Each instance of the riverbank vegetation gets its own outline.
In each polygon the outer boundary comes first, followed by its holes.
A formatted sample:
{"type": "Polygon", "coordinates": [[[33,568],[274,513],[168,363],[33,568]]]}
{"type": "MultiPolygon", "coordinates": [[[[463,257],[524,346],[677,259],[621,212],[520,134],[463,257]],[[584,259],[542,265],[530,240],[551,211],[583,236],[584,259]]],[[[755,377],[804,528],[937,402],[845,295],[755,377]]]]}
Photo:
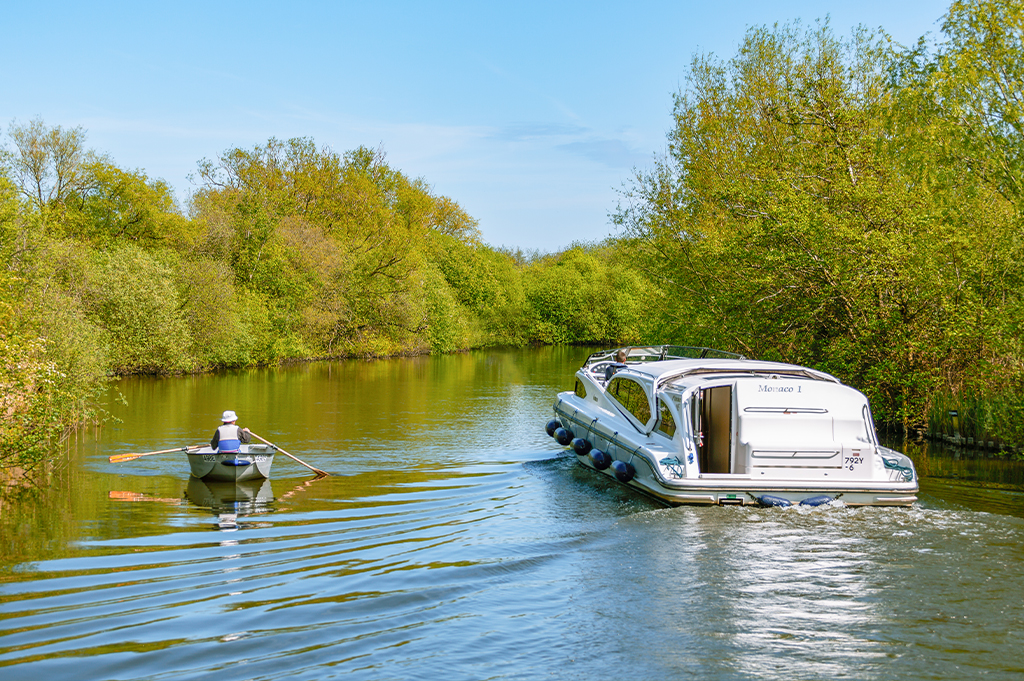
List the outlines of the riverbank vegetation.
{"type": "Polygon", "coordinates": [[[659,335],[742,352],[750,356],[808,364],[829,371],[868,393],[879,419],[922,429],[939,396],[949,410],[963,397],[983,395],[989,400],[987,438],[1020,445],[1019,424],[1024,421],[1024,346],[1022,203],[1024,159],[1024,5],[1003,0],[952,3],[939,41],[925,39],[908,49],[894,45],[882,31],[859,30],[846,39],[835,36],[827,24],[753,28],[730,61],[701,54],[693,60],[687,84],[676,96],[667,152],[652,169],[640,171],[625,192],[615,216],[636,264],[666,293],[659,335]]]}
{"type": "Polygon", "coordinates": [[[667,154],[628,183],[613,217],[621,237],[545,255],[514,252],[483,243],[476,221],[454,200],[390,166],[381,151],[361,147],[341,155],[305,137],[230,150],[199,163],[189,204],[181,207],[167,184],[88,149],[85,130],[47,126],[43,120],[10,124],[0,175],[0,465],[29,465],[45,456],[74,423],[101,420],[96,398],[108,377],[138,373],[183,373],[302,360],[452,351],[496,345],[678,343],[709,346],[819,367],[868,392],[879,419],[920,428],[965,400],[988,438],[1021,446],[1024,417],[1024,323],[1021,198],[1024,191],[1024,13],[1018,1],[976,0],[951,5],[939,39],[898,47],[881,31],[858,30],[849,38],[836,37],[827,24],[752,28],[732,60],[697,55],[676,101],[667,154]]]}
{"type": "Polygon", "coordinates": [[[373,357],[535,343],[640,342],[645,336],[647,285],[609,245],[576,245],[554,255],[527,255],[491,247],[481,241],[476,221],[451,199],[389,166],[382,153],[363,147],[341,155],[308,139],[273,140],[252,149],[231,149],[197,167],[197,188],[186,211],[177,206],[169,186],[86,149],[85,130],[50,127],[37,120],[12,124],[0,182],[0,244],[6,265],[0,273],[0,400],[0,463],[30,463],[43,457],[71,424],[103,418],[94,408],[106,377],[143,373],[179,373],[339,357],[373,357]],[[600,320],[579,312],[583,310],[607,310],[600,320]],[[569,284],[572,300],[562,296],[569,284]]]}

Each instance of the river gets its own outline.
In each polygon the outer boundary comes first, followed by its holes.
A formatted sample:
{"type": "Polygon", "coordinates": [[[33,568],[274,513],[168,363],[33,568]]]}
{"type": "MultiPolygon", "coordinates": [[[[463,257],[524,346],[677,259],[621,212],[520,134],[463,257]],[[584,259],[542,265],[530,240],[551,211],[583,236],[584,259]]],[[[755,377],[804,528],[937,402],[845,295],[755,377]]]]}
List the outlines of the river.
{"type": "Polygon", "coordinates": [[[0,508],[0,680],[41,679],[557,679],[1020,679],[1024,669],[1024,483],[1021,465],[981,456],[953,456],[908,444],[924,478],[919,502],[910,508],[662,507],[578,466],[543,432],[556,391],[568,389],[586,350],[547,348],[384,360],[331,362],[197,376],[122,380],[110,391],[108,423],[72,441],[69,457],[42,485],[9,489],[0,508]],[[270,482],[226,487],[190,480],[183,454],[169,452],[112,465],[107,457],[208,441],[224,409],[238,411],[241,424],[332,476],[315,480],[300,466],[278,454],[270,482]]]}

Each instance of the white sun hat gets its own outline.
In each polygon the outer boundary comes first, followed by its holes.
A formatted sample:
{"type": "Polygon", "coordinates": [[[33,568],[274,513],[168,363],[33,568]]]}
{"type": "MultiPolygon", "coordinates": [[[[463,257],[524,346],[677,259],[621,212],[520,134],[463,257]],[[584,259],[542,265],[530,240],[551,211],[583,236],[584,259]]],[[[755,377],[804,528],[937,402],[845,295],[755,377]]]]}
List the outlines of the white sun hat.
{"type": "Polygon", "coordinates": [[[228,410],[223,413],[221,421],[226,423],[236,421],[238,418],[237,414],[232,410],[228,410]]]}

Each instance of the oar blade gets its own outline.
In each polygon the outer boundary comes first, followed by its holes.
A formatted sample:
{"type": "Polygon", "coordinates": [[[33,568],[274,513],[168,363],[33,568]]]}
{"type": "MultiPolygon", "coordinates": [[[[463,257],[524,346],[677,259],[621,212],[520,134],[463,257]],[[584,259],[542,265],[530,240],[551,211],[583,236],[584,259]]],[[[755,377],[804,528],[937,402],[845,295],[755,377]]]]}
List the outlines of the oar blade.
{"type": "Polygon", "coordinates": [[[122,454],[110,456],[108,460],[112,463],[115,463],[132,460],[138,458],[143,455],[139,453],[130,453],[126,454],[122,454]]]}
{"type": "Polygon", "coordinates": [[[145,456],[156,454],[162,454],[172,452],[187,452],[202,448],[203,444],[186,447],[179,447],[151,452],[139,453],[130,453],[113,455],[108,458],[111,463],[115,463],[133,460],[145,456]]]}

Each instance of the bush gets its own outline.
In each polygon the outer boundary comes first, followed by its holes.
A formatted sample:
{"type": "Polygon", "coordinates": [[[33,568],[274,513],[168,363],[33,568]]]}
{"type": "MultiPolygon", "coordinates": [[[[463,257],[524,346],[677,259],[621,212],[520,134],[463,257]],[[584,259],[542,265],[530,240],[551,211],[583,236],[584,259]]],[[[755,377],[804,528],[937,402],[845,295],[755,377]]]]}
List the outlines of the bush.
{"type": "Polygon", "coordinates": [[[95,253],[90,267],[87,298],[85,302],[87,313],[106,333],[111,370],[117,374],[179,372],[193,369],[197,363],[189,353],[188,329],[181,315],[179,294],[174,284],[174,273],[149,253],[134,245],[126,245],[113,250],[95,253]]]}

